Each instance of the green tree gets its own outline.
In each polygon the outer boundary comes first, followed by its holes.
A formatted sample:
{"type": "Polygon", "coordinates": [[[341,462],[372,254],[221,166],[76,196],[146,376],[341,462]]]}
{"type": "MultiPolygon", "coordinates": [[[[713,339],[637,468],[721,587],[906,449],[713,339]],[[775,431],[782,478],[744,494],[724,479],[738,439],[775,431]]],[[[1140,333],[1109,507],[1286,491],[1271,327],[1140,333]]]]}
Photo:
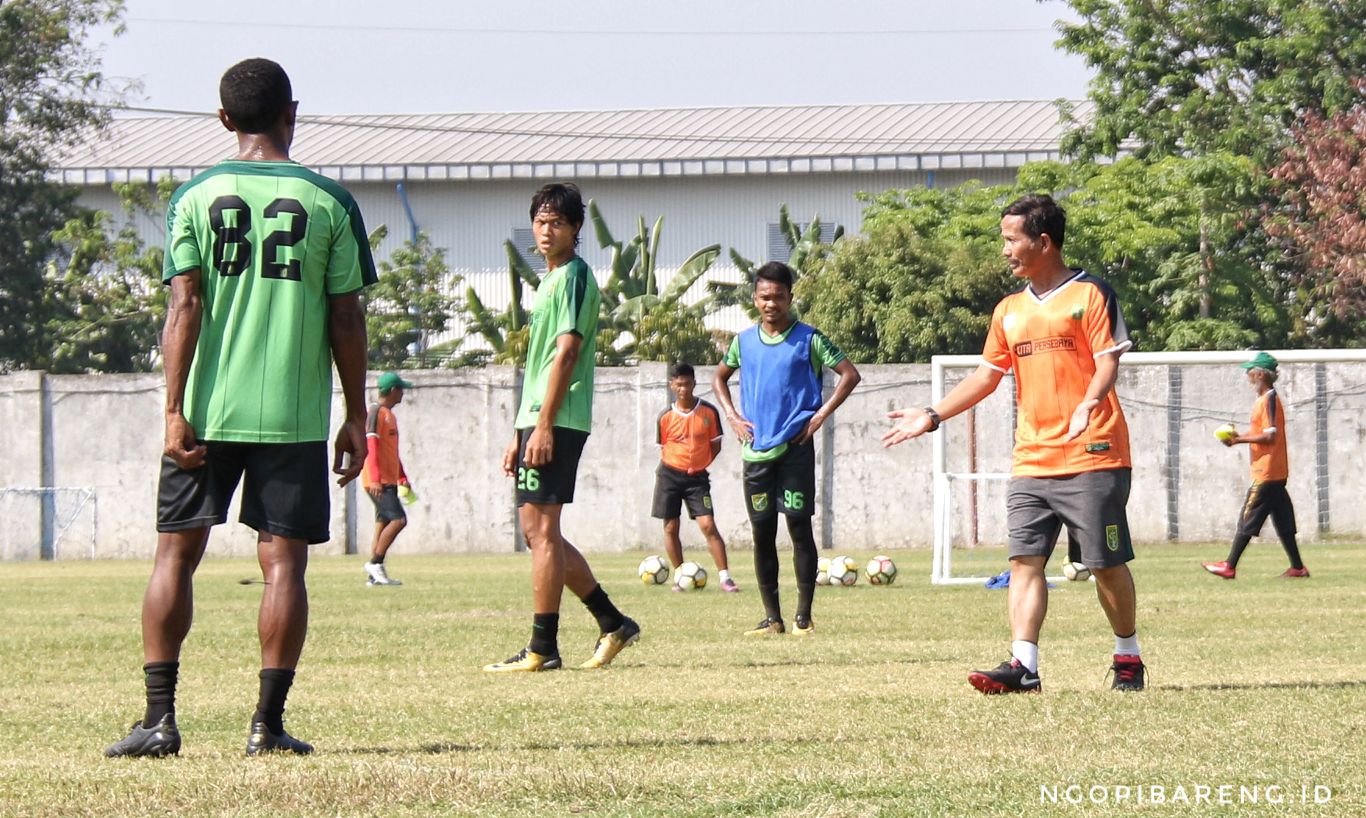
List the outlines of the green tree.
{"type": "MultiPolygon", "coordinates": [[[[451,293],[461,282],[460,276],[452,276],[444,259],[445,249],[433,248],[426,232],[419,232],[416,238],[408,240],[378,265],[378,282],[365,291],[367,331],[370,345],[369,361],[374,367],[385,369],[427,367],[450,358],[451,350],[447,348],[427,349],[426,341],[431,335],[443,332],[457,304],[451,293]]],[[[388,232],[382,225],[371,236],[372,247],[377,246],[388,232]]]]}
{"type": "Polygon", "coordinates": [[[51,298],[45,291],[45,271],[55,248],[52,235],[76,215],[75,190],[50,182],[48,175],[54,153],[84,138],[107,119],[107,109],[101,105],[113,92],[99,70],[98,54],[84,45],[91,28],[112,23],[117,27],[124,7],[120,0],[6,0],[0,3],[0,214],[0,328],[0,372],[18,367],[39,368],[51,366],[54,341],[50,327],[51,298]]]}
{"type": "Polygon", "coordinates": [[[1078,123],[1064,146],[1087,156],[1114,156],[1127,143],[1136,142],[1140,155],[1159,157],[1221,150],[1258,159],[1264,167],[1286,142],[1290,126],[1306,112],[1337,113],[1362,99],[1353,79],[1366,63],[1366,7],[1358,0],[1066,0],[1080,20],[1061,24],[1060,48],[1082,57],[1096,72],[1088,94],[1096,109],[1090,122],[1078,123]]]}
{"type": "Polygon", "coordinates": [[[167,304],[166,288],[160,285],[164,253],[161,247],[146,247],[132,224],[136,216],[150,217],[160,222],[177,182],[167,177],[157,185],[119,184],[114,186],[120,200],[124,226],[116,229],[116,216],[106,211],[83,210],[52,235],[57,246],[46,267],[42,335],[50,341],[42,366],[56,373],[152,371],[159,359],[159,336],[167,304]]]}
{"type": "Polygon", "coordinates": [[[521,303],[524,283],[534,291],[540,284],[540,278],[527,262],[524,256],[511,240],[505,240],[504,245],[509,264],[508,277],[510,288],[509,306],[498,314],[487,309],[473,287],[467,287],[462,307],[467,325],[481,336],[489,346],[489,350],[466,350],[458,357],[458,364],[473,366],[486,364],[490,359],[498,363],[520,365],[524,360],[529,338],[526,312],[521,303]]]}

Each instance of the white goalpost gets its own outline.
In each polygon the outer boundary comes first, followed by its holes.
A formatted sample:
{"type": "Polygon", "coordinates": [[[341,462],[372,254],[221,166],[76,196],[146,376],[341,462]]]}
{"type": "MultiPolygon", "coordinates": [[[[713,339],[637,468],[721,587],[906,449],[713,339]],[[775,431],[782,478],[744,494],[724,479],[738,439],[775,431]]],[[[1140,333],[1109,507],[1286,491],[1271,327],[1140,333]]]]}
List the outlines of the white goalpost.
{"type": "MultiPolygon", "coordinates": [[[[1233,492],[1246,474],[1246,460],[1219,455],[1223,447],[1208,432],[1220,420],[1244,426],[1254,398],[1224,369],[1250,360],[1257,351],[1212,351],[1208,352],[1130,352],[1123,355],[1118,390],[1129,423],[1135,477],[1129,517],[1135,541],[1221,538],[1224,532],[1201,529],[1209,515],[1204,491],[1233,492]],[[1143,494],[1142,520],[1136,520],[1134,497],[1143,494]]],[[[1000,550],[980,547],[1005,545],[1005,499],[1015,418],[1013,375],[1007,375],[994,394],[973,410],[945,423],[932,437],[933,533],[932,583],[938,585],[980,584],[1009,566],[1000,550]]],[[[1366,432],[1366,350],[1270,350],[1281,365],[1277,391],[1285,404],[1297,463],[1291,468],[1302,496],[1295,499],[1302,532],[1313,519],[1319,532],[1329,531],[1332,495],[1329,471],[1336,461],[1330,441],[1342,430],[1366,432]],[[1342,377],[1331,367],[1350,363],[1342,377]]],[[[936,402],[983,361],[979,355],[945,355],[932,357],[931,402],[936,402]]],[[[1050,567],[1061,568],[1068,544],[1062,535],[1050,567]]],[[[1337,498],[1340,505],[1356,502],[1351,498],[1337,498]]],[[[1060,576],[1049,576],[1050,582],[1066,581],[1060,576]]]]}
{"type": "Polygon", "coordinates": [[[74,557],[96,558],[98,530],[98,508],[96,490],[91,487],[0,487],[0,545],[0,561],[23,560],[51,560],[74,557]]]}

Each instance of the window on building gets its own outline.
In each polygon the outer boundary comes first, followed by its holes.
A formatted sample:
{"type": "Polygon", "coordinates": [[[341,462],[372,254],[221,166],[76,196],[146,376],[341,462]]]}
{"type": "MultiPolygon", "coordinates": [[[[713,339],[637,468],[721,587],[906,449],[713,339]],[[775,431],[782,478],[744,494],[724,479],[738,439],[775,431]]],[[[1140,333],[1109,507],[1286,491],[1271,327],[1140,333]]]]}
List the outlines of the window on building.
{"type": "Polygon", "coordinates": [[[528,227],[521,228],[515,227],[512,231],[511,240],[518,251],[531,268],[538,273],[545,273],[547,268],[545,257],[534,250],[535,240],[532,229],[528,227]]]}
{"type": "MultiPolygon", "coordinates": [[[[790,258],[791,250],[778,222],[774,222],[767,225],[767,260],[785,262],[790,258]]],[[[821,220],[821,240],[828,242],[832,239],[838,226],[836,223],[821,220]]],[[[804,234],[811,222],[796,222],[799,233],[804,234]]]]}

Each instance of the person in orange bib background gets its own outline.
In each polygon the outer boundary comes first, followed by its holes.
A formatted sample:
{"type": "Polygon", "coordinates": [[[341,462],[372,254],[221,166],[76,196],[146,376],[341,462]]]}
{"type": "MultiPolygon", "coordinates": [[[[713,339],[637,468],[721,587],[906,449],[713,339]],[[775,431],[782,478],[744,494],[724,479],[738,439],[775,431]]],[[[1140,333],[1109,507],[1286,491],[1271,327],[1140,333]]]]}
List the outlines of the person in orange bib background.
{"type": "Polygon", "coordinates": [[[402,401],[405,390],[414,386],[393,372],[384,372],[378,380],[379,402],[370,406],[367,418],[367,457],[362,474],[362,484],[376,506],[376,524],[370,559],[365,565],[368,587],[402,585],[400,581],[389,577],[385,565],[387,552],[400,532],[406,527],[407,519],[400,495],[412,496],[412,491],[399,454],[399,434],[397,421],[393,409],[402,401]]]}
{"type": "Polygon", "coordinates": [[[1242,507],[1237,529],[1227,561],[1202,563],[1206,571],[1230,581],[1235,578],[1237,564],[1251,538],[1259,535],[1269,515],[1291,565],[1281,576],[1285,578],[1308,578],[1310,574],[1303,564],[1296,542],[1297,530],[1292,502],[1287,491],[1288,457],[1283,404],[1274,388],[1278,376],[1276,359],[1268,353],[1262,352],[1241,367],[1246,370],[1249,383],[1258,395],[1254,402],[1248,433],[1220,439],[1227,447],[1246,443],[1251,449],[1251,484],[1242,507]]]}

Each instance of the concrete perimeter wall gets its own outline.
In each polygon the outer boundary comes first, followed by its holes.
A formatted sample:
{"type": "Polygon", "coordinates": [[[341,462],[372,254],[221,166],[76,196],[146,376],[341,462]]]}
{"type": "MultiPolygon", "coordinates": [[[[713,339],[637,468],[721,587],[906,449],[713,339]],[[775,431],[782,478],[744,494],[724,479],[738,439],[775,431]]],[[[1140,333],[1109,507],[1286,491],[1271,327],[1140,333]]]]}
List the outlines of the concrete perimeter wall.
{"type": "MultiPolygon", "coordinates": [[[[15,491],[4,493],[0,559],[149,557],[153,554],[156,487],[163,432],[161,375],[67,376],[20,373],[0,378],[0,423],[8,430],[12,448],[0,464],[0,485],[8,489],[48,486],[95,489],[98,530],[79,519],[62,538],[50,531],[70,510],[15,491]]],[[[1230,365],[1122,366],[1118,389],[1130,424],[1135,463],[1129,514],[1135,538],[1143,541],[1228,539],[1248,482],[1248,447],[1224,448],[1210,434],[1215,425],[1231,421],[1245,429],[1253,395],[1241,370],[1230,365]]],[[[416,384],[398,410],[403,458],[419,497],[398,547],[407,552],[509,551],[517,547],[511,481],[500,473],[501,452],[510,440],[517,385],[514,369],[492,368],[404,373],[416,384]]],[[[925,405],[931,396],[929,365],[865,366],[863,383],[818,438],[818,541],[825,547],[858,550],[928,546],[932,537],[931,446],[927,438],[887,450],[880,445],[890,408],[925,405]]],[[[633,368],[599,369],[596,377],[595,428],[581,463],[576,501],[564,513],[564,531],[586,550],[617,550],[660,545],[659,522],[649,516],[657,454],[653,422],[668,400],[664,364],[633,368]]],[[[1287,406],[1293,497],[1302,538],[1310,542],[1328,535],[1366,538],[1366,363],[1285,364],[1278,389],[1287,406]]],[[[1008,472],[1013,422],[1013,382],[1009,380],[973,412],[944,424],[950,471],[1008,472]]],[[[1003,542],[1004,482],[983,483],[974,492],[962,481],[954,489],[954,523],[959,541],[1003,542]]],[[[751,543],[741,495],[739,448],[729,436],[712,472],[717,522],[730,544],[751,543]]],[[[370,500],[355,489],[333,489],[332,541],[317,548],[320,553],[366,551],[374,528],[370,500]]],[[[209,547],[212,554],[254,555],[254,534],[234,523],[216,529],[209,547]]],[[[710,369],[699,369],[699,394],[710,400],[710,369]]],[[[683,525],[686,546],[702,545],[694,525],[683,525]]]]}

